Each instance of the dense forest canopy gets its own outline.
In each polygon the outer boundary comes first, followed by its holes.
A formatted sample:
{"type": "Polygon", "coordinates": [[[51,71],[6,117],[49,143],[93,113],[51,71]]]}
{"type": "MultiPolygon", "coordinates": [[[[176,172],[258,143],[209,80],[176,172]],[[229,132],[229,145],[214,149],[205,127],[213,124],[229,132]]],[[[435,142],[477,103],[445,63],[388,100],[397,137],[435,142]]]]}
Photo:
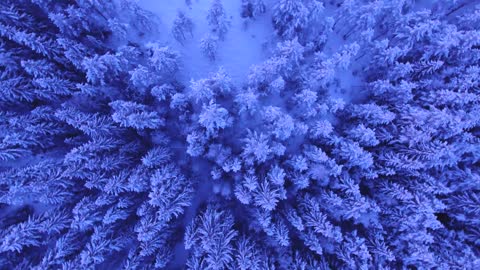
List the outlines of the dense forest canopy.
{"type": "MultiPolygon", "coordinates": [[[[135,0],[0,0],[0,269],[225,269],[244,270],[303,269],[480,269],[480,3],[475,0],[185,0],[171,22],[141,7],[135,0]],[[242,79],[233,79],[222,63],[242,58],[241,54],[229,59],[222,52],[232,39],[249,44],[238,34],[250,27],[274,30],[261,45],[263,59],[236,74],[248,74],[242,79]],[[191,76],[189,66],[219,66],[201,78],[191,76]],[[194,42],[202,57],[186,58],[183,52],[194,42]],[[197,31],[201,21],[206,29],[201,37],[197,31]],[[209,7],[202,13],[198,3],[205,3],[209,7]],[[236,6],[234,15],[224,5],[236,6]]],[[[156,0],[160,10],[170,1],[156,0]]],[[[261,57],[252,53],[248,59],[261,57]]]]}

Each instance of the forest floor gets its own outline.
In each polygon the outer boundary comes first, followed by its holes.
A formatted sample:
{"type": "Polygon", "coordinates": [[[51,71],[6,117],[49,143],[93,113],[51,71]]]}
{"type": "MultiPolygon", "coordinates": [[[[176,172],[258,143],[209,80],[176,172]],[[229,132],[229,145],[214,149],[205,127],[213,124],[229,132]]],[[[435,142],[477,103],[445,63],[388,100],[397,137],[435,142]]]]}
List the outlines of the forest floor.
{"type": "Polygon", "coordinates": [[[218,56],[215,61],[211,61],[201,53],[199,43],[203,36],[210,32],[206,17],[212,1],[208,0],[192,0],[189,6],[182,0],[140,0],[139,5],[143,8],[156,14],[160,19],[161,25],[159,31],[158,41],[162,44],[170,47],[180,53],[183,64],[183,69],[180,73],[180,80],[188,85],[188,81],[207,77],[209,73],[214,72],[223,67],[230,76],[237,87],[241,86],[246,79],[251,65],[260,63],[269,57],[274,37],[274,31],[270,21],[271,15],[268,11],[255,20],[241,18],[241,0],[223,1],[226,14],[231,21],[231,25],[224,41],[219,41],[218,56]],[[193,37],[188,36],[183,45],[174,39],[171,31],[173,22],[179,11],[183,11],[194,23],[193,37]]]}

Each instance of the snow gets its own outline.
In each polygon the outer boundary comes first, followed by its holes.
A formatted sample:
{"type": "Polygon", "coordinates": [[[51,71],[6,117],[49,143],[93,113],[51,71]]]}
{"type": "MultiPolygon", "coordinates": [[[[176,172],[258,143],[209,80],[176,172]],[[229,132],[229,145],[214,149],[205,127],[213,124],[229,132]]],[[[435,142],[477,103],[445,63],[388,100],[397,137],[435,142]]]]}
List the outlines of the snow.
{"type": "Polygon", "coordinates": [[[245,81],[251,65],[260,63],[269,57],[270,42],[274,37],[273,27],[270,21],[271,15],[268,11],[254,20],[241,18],[241,0],[222,0],[227,16],[231,19],[231,26],[224,41],[219,41],[218,56],[214,63],[201,53],[199,46],[199,40],[210,31],[206,18],[212,0],[192,0],[190,7],[183,0],[139,0],[138,4],[143,8],[156,14],[161,20],[159,43],[172,47],[181,54],[183,61],[183,71],[180,75],[181,81],[188,82],[192,79],[199,79],[207,77],[209,73],[216,71],[221,65],[232,78],[234,84],[238,87],[245,81]],[[172,37],[171,28],[178,11],[183,11],[195,24],[193,38],[187,35],[187,40],[183,46],[172,37]]]}

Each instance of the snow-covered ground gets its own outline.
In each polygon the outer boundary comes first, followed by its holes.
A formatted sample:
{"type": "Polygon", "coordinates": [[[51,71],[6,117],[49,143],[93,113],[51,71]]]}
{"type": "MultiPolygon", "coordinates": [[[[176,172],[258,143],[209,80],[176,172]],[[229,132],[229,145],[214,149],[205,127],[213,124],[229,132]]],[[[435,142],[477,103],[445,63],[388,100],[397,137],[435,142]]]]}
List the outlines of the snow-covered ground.
{"type": "Polygon", "coordinates": [[[139,6],[154,13],[160,18],[161,24],[159,41],[181,53],[183,61],[183,72],[181,72],[181,79],[186,82],[195,79],[207,77],[210,72],[216,71],[222,65],[236,85],[240,86],[246,79],[250,66],[261,62],[269,56],[269,49],[265,48],[274,35],[273,27],[270,20],[271,16],[268,11],[255,20],[241,18],[241,0],[226,0],[222,2],[227,15],[231,21],[231,26],[224,41],[220,41],[216,62],[211,61],[201,53],[199,46],[200,39],[210,31],[206,19],[207,13],[211,5],[212,0],[191,0],[191,6],[187,5],[184,0],[139,0],[139,6]],[[171,33],[171,27],[178,11],[182,11],[195,23],[193,38],[188,36],[187,40],[183,46],[174,39],[171,33]]]}

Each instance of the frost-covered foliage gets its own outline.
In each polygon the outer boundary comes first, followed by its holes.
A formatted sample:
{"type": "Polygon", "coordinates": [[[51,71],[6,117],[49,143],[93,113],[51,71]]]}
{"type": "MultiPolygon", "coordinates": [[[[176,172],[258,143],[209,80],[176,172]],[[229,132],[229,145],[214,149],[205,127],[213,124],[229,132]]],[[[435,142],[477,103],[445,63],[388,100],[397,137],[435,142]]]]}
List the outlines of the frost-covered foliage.
{"type": "MultiPolygon", "coordinates": [[[[183,10],[173,17],[170,31],[155,32],[165,28],[162,19],[139,7],[134,0],[103,1],[87,0],[0,0],[0,269],[476,269],[480,268],[480,6],[473,0],[404,1],[237,0],[238,14],[230,14],[224,6],[226,1],[212,0],[200,19],[183,10]],[[191,60],[182,55],[188,39],[198,38],[207,65],[213,64],[230,34],[234,16],[253,26],[267,16],[275,32],[265,43],[268,59],[254,65],[240,84],[222,67],[203,78],[191,76],[183,69],[191,60]],[[198,21],[205,20],[209,30],[200,37],[193,37],[198,21]],[[172,36],[172,43],[151,39],[157,35],[172,36]]],[[[196,7],[192,1],[185,1],[185,10],[196,7]]]]}

